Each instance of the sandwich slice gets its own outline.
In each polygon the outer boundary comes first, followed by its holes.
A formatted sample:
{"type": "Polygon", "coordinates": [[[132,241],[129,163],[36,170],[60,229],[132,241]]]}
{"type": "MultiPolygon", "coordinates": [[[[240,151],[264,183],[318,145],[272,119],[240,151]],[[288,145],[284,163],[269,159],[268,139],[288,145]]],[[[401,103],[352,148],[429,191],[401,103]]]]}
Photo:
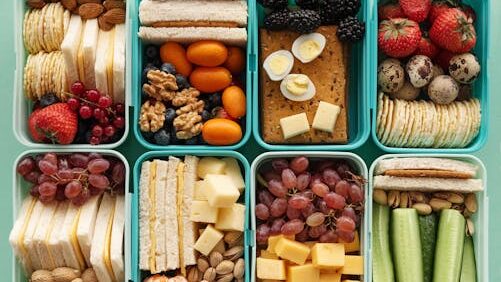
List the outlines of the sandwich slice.
{"type": "Polygon", "coordinates": [[[166,240],[167,260],[167,264],[166,268],[169,270],[179,269],[180,265],[180,242],[179,229],[180,227],[178,219],[178,185],[178,168],[181,163],[180,159],[173,157],[169,157],[166,186],[166,197],[165,204],[166,202],[165,224],[170,228],[167,228],[166,233],[168,240],[166,240]]]}
{"type": "Polygon", "coordinates": [[[125,70],[126,64],[125,49],[126,39],[125,24],[119,24],[114,27],[115,32],[114,39],[114,47],[112,65],[112,78],[107,77],[111,81],[112,89],[109,93],[115,103],[124,103],[125,99],[125,70]]]}
{"type": "Polygon", "coordinates": [[[59,236],[60,243],[62,250],[62,254],[65,260],[66,266],[72,268],[81,270],[85,269],[86,265],[85,259],[83,255],[78,242],[77,233],[78,224],[80,217],[81,208],[70,203],[67,210],[63,225],[62,224],[59,236]]]}
{"type": "Polygon", "coordinates": [[[115,208],[112,229],[110,247],[110,259],[114,276],[117,281],[125,281],[124,266],[124,258],[123,243],[124,239],[125,217],[125,196],[121,195],[117,195],[116,198],[115,208]]]}
{"type": "Polygon", "coordinates": [[[80,218],[78,224],[77,230],[77,234],[78,242],[87,265],[91,264],[90,260],[90,256],[92,240],[96,223],[96,219],[100,201],[102,196],[94,196],[89,199],[81,206],[80,211],[80,218]]]}
{"type": "Polygon", "coordinates": [[[80,79],[88,89],[96,88],[95,73],[94,68],[96,56],[96,52],[99,30],[97,19],[87,19],[84,26],[77,58],[80,79]]]}
{"type": "Polygon", "coordinates": [[[374,189],[409,191],[434,192],[435,191],[446,191],[467,193],[474,192],[483,191],[483,187],[482,180],[478,179],[468,179],[446,178],[405,177],[399,177],[382,175],[374,176],[374,183],[373,185],[374,189]]]}
{"type": "Polygon", "coordinates": [[[9,241],[15,255],[18,258],[26,273],[29,275],[33,272],[31,261],[24,244],[24,237],[32,216],[33,212],[37,199],[29,195],[24,199],[24,200],[18,214],[18,217],[14,224],[9,236],[9,241]]]}
{"type": "Polygon", "coordinates": [[[182,238],[183,242],[183,260],[181,263],[186,266],[196,264],[196,258],[194,246],[196,242],[198,229],[198,225],[194,222],[190,220],[191,210],[191,206],[194,199],[195,183],[197,180],[197,170],[199,159],[194,156],[185,156],[184,161],[184,188],[181,207],[182,209],[182,213],[183,229],[184,233],[182,238]]]}
{"type": "Polygon", "coordinates": [[[51,258],[54,262],[56,268],[66,266],[63,254],[63,248],[60,240],[59,231],[63,225],[65,220],[66,215],[70,201],[61,201],[58,205],[54,215],[52,223],[47,235],[47,242],[48,246],[49,254],[51,258]]]}
{"type": "Polygon", "coordinates": [[[38,254],[34,240],[34,235],[41,217],[44,208],[44,204],[40,201],[36,201],[34,208],[33,207],[32,215],[28,224],[23,240],[24,248],[26,248],[27,254],[31,261],[31,266],[34,272],[36,270],[42,269],[41,259],[38,254]]]}
{"type": "Polygon", "coordinates": [[[153,216],[152,208],[154,207],[154,202],[150,201],[150,189],[150,183],[153,183],[156,172],[156,163],[154,162],[146,161],[142,163],[140,176],[139,187],[139,240],[139,268],[142,270],[151,270],[154,265],[154,260],[150,260],[150,251],[153,244],[150,234],[151,216],[153,216]]]}
{"type": "Polygon", "coordinates": [[[72,15],[70,19],[68,29],[61,45],[61,49],[63,54],[65,64],[66,74],[67,80],[69,85],[79,80],[79,68],[77,60],[81,40],[81,36],[83,27],[83,23],[81,17],[78,15],[72,15]]]}
{"type": "Polygon", "coordinates": [[[167,41],[175,41],[184,44],[188,44],[202,40],[215,40],[223,42],[224,44],[244,47],[247,42],[247,30],[244,28],[218,27],[157,27],[159,28],[142,26],[139,29],[138,36],[145,42],[155,44],[161,44],[167,41]]]}
{"type": "Polygon", "coordinates": [[[100,30],[99,33],[96,54],[96,58],[94,68],[95,74],[96,88],[102,93],[111,94],[109,89],[108,91],[108,79],[112,79],[112,74],[113,73],[109,74],[110,70],[109,66],[113,64],[114,38],[114,29],[108,31],[100,30]]]}
{"type": "Polygon", "coordinates": [[[156,201],[155,202],[154,216],[153,229],[156,235],[155,246],[155,268],[157,272],[167,271],[166,240],[171,240],[166,235],[166,226],[165,221],[167,206],[165,202],[166,196],[166,184],[167,176],[168,162],[161,160],[154,160],[156,163],[156,171],[153,188],[154,188],[153,194],[155,195],[155,198],[150,200],[156,201]]]}
{"type": "Polygon", "coordinates": [[[47,237],[50,232],[56,210],[58,205],[58,201],[52,201],[52,202],[44,204],[40,217],[39,221],[33,236],[33,242],[39,258],[40,257],[41,269],[49,270],[53,270],[55,267],[55,263],[52,258],[49,251],[47,237]]]}

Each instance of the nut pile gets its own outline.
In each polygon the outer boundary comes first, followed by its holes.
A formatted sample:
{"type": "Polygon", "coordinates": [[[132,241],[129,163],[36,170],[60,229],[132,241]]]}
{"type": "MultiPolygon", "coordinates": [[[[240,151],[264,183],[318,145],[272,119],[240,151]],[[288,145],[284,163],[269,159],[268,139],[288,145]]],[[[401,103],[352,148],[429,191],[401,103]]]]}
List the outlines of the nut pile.
{"type": "Polygon", "coordinates": [[[35,282],[46,282],[51,281],[62,282],[60,281],[69,282],[96,282],[98,281],[95,273],[93,269],[89,268],[81,272],[78,270],[67,267],[60,267],[51,271],[45,270],[38,270],[32,273],[30,281],[35,282]]]}

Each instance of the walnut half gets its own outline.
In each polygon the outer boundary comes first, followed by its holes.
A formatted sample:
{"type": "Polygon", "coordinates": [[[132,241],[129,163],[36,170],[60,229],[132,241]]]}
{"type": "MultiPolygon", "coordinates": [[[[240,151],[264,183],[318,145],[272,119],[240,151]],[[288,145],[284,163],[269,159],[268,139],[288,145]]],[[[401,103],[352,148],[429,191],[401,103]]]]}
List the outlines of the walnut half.
{"type": "Polygon", "coordinates": [[[162,128],[164,124],[165,118],[166,107],[162,102],[158,101],[151,102],[153,101],[148,100],[141,106],[140,117],[139,122],[141,131],[146,132],[156,132],[162,128]]]}
{"type": "Polygon", "coordinates": [[[174,119],[173,124],[176,130],[176,137],[180,139],[189,139],[200,134],[203,126],[202,121],[202,117],[196,112],[193,111],[179,115],[174,119]]]}
{"type": "Polygon", "coordinates": [[[151,70],[147,72],[147,77],[150,82],[143,85],[143,91],[149,96],[157,100],[162,101],[168,101],[172,100],[175,96],[178,89],[175,76],[164,72],[159,70],[151,70]]]}

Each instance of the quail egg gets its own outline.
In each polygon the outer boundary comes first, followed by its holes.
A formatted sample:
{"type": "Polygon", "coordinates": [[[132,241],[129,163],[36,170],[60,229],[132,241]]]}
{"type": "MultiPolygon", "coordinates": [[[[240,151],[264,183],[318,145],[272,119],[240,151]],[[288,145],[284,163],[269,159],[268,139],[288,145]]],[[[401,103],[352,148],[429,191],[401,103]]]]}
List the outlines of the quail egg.
{"type": "Polygon", "coordinates": [[[300,35],[293,43],[292,48],[292,52],[297,59],[304,63],[308,63],[312,61],[318,57],[322,52],[325,47],[326,43],[326,37],[319,33],[309,33],[311,34],[300,35]]]}
{"type": "Polygon", "coordinates": [[[466,53],[458,55],[451,58],[449,66],[449,70],[450,74],[454,79],[460,83],[469,84],[473,83],[476,79],[480,73],[481,67],[478,61],[477,57],[470,53],[466,53]]]}
{"type": "Polygon", "coordinates": [[[458,97],[459,91],[459,86],[457,82],[450,76],[446,75],[440,75],[433,79],[428,88],[428,95],[432,101],[438,104],[448,104],[454,101],[458,97]]]}
{"type": "Polygon", "coordinates": [[[378,84],[383,92],[390,93],[394,93],[401,89],[404,84],[405,78],[405,73],[403,68],[400,63],[397,59],[386,59],[379,65],[378,70],[378,84]]]}
{"type": "Polygon", "coordinates": [[[393,98],[411,101],[416,99],[419,95],[420,93],[420,89],[413,86],[409,81],[405,81],[403,87],[396,92],[392,93],[389,95],[393,98]]]}
{"type": "Polygon", "coordinates": [[[425,86],[431,82],[433,73],[432,69],[433,65],[431,59],[426,56],[422,55],[416,55],[411,58],[408,62],[406,66],[406,70],[408,74],[411,84],[415,87],[420,88],[425,86]]]}
{"type": "Polygon", "coordinates": [[[263,67],[271,80],[274,81],[280,81],[289,74],[292,69],[294,61],[293,55],[290,51],[284,50],[279,50],[270,54],[265,60],[263,64],[263,67]]]}
{"type": "Polygon", "coordinates": [[[303,74],[288,74],[282,81],[280,87],[282,94],[288,99],[294,101],[305,101],[311,99],[316,93],[316,89],[314,85],[308,76],[303,74]]]}

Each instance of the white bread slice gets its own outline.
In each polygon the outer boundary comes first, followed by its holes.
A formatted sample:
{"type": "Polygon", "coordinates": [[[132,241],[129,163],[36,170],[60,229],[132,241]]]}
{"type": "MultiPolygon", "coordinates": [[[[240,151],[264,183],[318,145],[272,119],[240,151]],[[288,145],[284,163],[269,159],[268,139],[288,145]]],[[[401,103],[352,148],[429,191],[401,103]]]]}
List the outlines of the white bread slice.
{"type": "Polygon", "coordinates": [[[386,159],[379,161],[377,165],[375,170],[375,174],[379,175],[384,174],[385,171],[390,170],[443,170],[457,172],[466,173],[470,175],[470,177],[475,177],[478,167],[470,163],[462,161],[450,159],[442,158],[392,158],[390,159],[386,159]]]}
{"type": "Polygon", "coordinates": [[[31,264],[31,260],[24,245],[24,236],[32,215],[32,212],[37,201],[36,199],[29,195],[24,199],[24,200],[18,214],[17,220],[15,222],[9,236],[9,242],[13,249],[14,255],[18,258],[24,269],[29,276],[33,270],[31,264]]]}
{"type": "Polygon", "coordinates": [[[195,187],[195,183],[197,179],[197,170],[199,159],[194,156],[185,156],[184,161],[185,165],[184,176],[184,188],[182,208],[182,217],[184,228],[183,244],[184,260],[184,266],[196,264],[196,258],[194,246],[197,238],[198,225],[189,219],[191,212],[191,206],[193,199],[195,187]]]}
{"type": "Polygon", "coordinates": [[[49,270],[53,270],[55,267],[55,263],[50,255],[47,242],[47,236],[50,232],[51,226],[53,222],[54,215],[58,205],[58,201],[52,201],[52,202],[44,204],[44,206],[36,229],[33,236],[33,242],[35,246],[41,265],[42,269],[49,270]]]}
{"type": "Polygon", "coordinates": [[[99,30],[98,40],[96,54],[96,59],[94,67],[95,74],[96,88],[102,93],[110,94],[108,88],[108,63],[109,59],[113,57],[113,40],[114,30],[109,31],[99,30]]]}
{"type": "Polygon", "coordinates": [[[138,33],[139,37],[146,43],[160,44],[169,41],[175,41],[183,44],[187,44],[202,40],[218,40],[228,45],[241,46],[245,46],[247,42],[247,32],[245,28],[208,27],[193,27],[171,28],[167,28],[163,27],[159,28],[141,26],[138,33]]]}
{"type": "Polygon", "coordinates": [[[374,189],[410,191],[419,191],[426,192],[441,191],[464,192],[462,193],[471,192],[483,191],[483,187],[482,180],[478,179],[464,179],[442,178],[421,178],[399,177],[379,175],[374,177],[373,184],[374,189]]]}
{"type": "Polygon", "coordinates": [[[96,226],[92,242],[91,253],[91,263],[94,270],[99,281],[115,281],[110,259],[110,244],[113,219],[115,208],[115,197],[113,197],[108,193],[104,193],[97,216],[96,222],[96,226]]]}
{"type": "Polygon", "coordinates": [[[81,38],[81,42],[78,57],[80,79],[84,84],[87,89],[92,89],[96,87],[94,67],[95,63],[96,51],[98,38],[99,28],[98,24],[97,19],[87,19],[85,25],[81,38]]]}
{"type": "MultiPolygon", "coordinates": [[[[141,270],[150,270],[150,252],[152,244],[150,236],[150,217],[152,206],[150,202],[150,194],[149,187],[150,179],[155,175],[151,173],[152,162],[148,161],[144,161],[142,164],[139,185],[139,253],[139,266],[141,270]]],[[[156,172],[156,168],[154,171],[156,172]]]]}
{"type": "Polygon", "coordinates": [[[83,270],[85,267],[85,258],[84,258],[78,243],[77,232],[78,223],[80,216],[80,207],[73,205],[75,204],[70,203],[67,210],[63,225],[61,227],[59,238],[62,249],[62,254],[64,257],[67,266],[76,269],[83,270]]]}
{"type": "Polygon", "coordinates": [[[166,233],[166,225],[164,219],[166,218],[166,214],[168,207],[165,201],[166,197],[166,186],[168,165],[168,161],[159,160],[155,160],[156,164],[155,192],[155,207],[154,214],[155,212],[154,230],[156,237],[155,255],[156,263],[156,271],[159,272],[166,271],[167,262],[166,245],[166,240],[170,240],[166,233]]]}
{"type": "Polygon", "coordinates": [[[123,244],[124,238],[125,216],[125,197],[122,195],[117,195],[116,198],[115,210],[114,215],[112,229],[110,251],[110,258],[114,275],[116,281],[125,281],[124,266],[124,257],[123,244]]]}
{"type": "Polygon", "coordinates": [[[55,264],[55,268],[66,266],[63,254],[63,248],[60,242],[59,232],[64,223],[69,204],[69,201],[60,202],[54,215],[53,223],[49,231],[48,238],[48,245],[49,253],[55,264]]]}
{"type": "Polygon", "coordinates": [[[173,157],[169,157],[167,179],[165,207],[166,211],[165,216],[165,224],[168,228],[166,230],[166,237],[169,238],[165,241],[167,253],[167,269],[170,270],[178,269],[180,266],[179,249],[180,249],[178,213],[178,207],[177,203],[178,197],[178,187],[177,170],[180,163],[180,159],[173,157]]]}
{"type": "Polygon", "coordinates": [[[72,15],[70,19],[69,26],[63,41],[61,44],[61,48],[63,55],[65,63],[66,74],[67,80],[69,85],[79,80],[79,75],[77,59],[79,48],[80,46],[83,23],[81,17],[78,15],[72,15]]]}
{"type": "Polygon", "coordinates": [[[112,78],[112,93],[109,93],[115,103],[124,103],[125,99],[125,73],[126,61],[125,46],[126,42],[125,35],[125,24],[119,24],[115,25],[114,50],[113,55],[112,78]]]}
{"type": "Polygon", "coordinates": [[[33,209],[24,237],[24,241],[23,243],[27,251],[27,254],[31,261],[31,264],[33,271],[37,270],[42,269],[41,261],[35,246],[33,238],[44,207],[44,203],[37,201],[33,209]]]}
{"type": "Polygon", "coordinates": [[[195,22],[199,21],[236,23],[240,27],[246,26],[247,22],[247,2],[242,0],[236,0],[232,1],[224,0],[213,0],[209,1],[203,0],[175,0],[161,1],[143,0],[140,2],[139,15],[141,25],[149,26],[156,22],[195,22]]]}
{"type": "Polygon", "coordinates": [[[99,208],[99,204],[101,199],[101,195],[97,196],[93,196],[88,200],[81,206],[80,215],[79,221],[77,229],[77,234],[78,242],[80,246],[81,250],[87,264],[90,265],[90,255],[91,249],[92,239],[94,232],[96,221],[97,213],[99,208]]]}

